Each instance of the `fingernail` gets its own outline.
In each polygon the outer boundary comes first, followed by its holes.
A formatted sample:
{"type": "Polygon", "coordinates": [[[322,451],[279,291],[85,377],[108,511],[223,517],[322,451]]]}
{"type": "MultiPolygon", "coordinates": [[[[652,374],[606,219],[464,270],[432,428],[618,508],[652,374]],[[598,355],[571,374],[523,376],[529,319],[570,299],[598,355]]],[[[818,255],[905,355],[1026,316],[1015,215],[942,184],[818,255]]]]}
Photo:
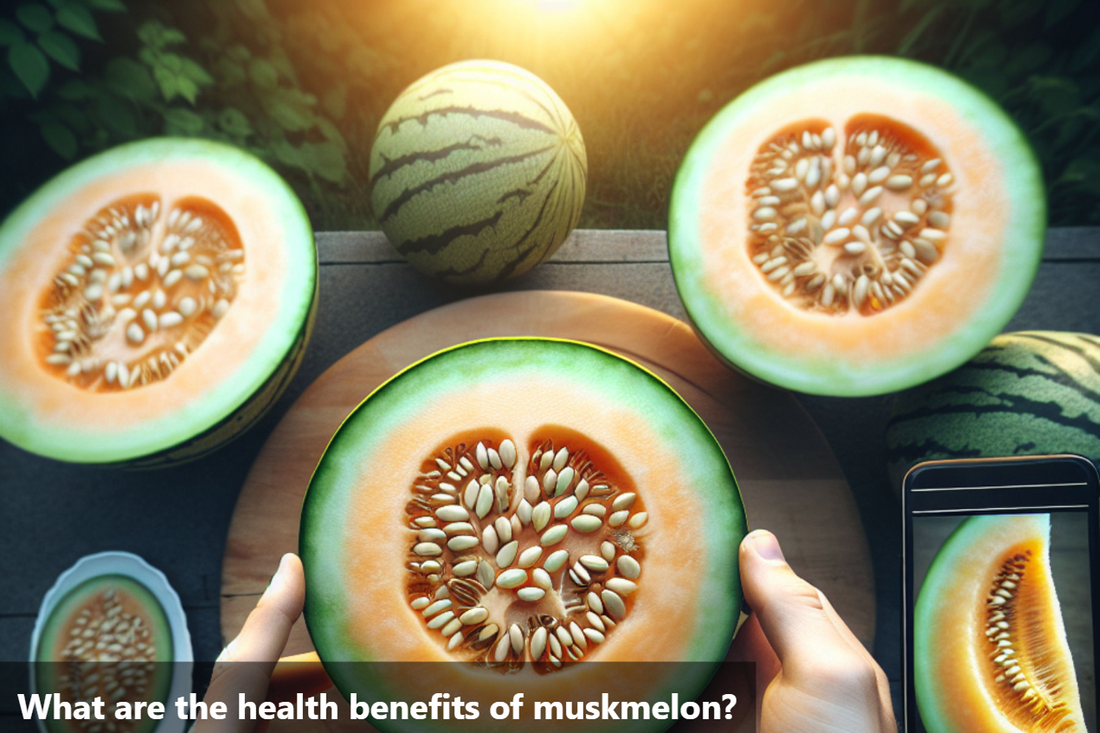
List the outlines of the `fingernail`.
{"type": "Polygon", "coordinates": [[[754,530],[745,538],[749,541],[752,548],[762,559],[769,561],[784,561],[785,559],[781,549],[775,536],[766,530],[754,530]]]}

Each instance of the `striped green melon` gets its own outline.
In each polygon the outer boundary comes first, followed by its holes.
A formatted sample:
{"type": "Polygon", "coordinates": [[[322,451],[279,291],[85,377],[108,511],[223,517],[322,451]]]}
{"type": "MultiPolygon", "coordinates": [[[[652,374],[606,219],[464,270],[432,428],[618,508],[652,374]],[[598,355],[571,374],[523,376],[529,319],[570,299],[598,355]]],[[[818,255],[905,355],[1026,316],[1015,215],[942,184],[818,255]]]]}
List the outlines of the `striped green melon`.
{"type": "Polygon", "coordinates": [[[1033,331],[998,335],[979,355],[959,369],[916,390],[898,396],[887,429],[889,468],[893,485],[898,488],[906,471],[921,460],[1068,453],[1078,453],[1094,460],[1100,459],[1100,337],[1091,334],[1033,331]]]}
{"type": "Polygon", "coordinates": [[[371,203],[376,220],[392,244],[420,271],[448,282],[464,284],[484,283],[522,274],[553,254],[578,222],[586,188],[587,158],[579,128],[565,104],[543,81],[525,70],[500,62],[477,60],[456,63],[434,71],[412,84],[399,95],[382,119],[373,144],[370,163],[371,203]]]}

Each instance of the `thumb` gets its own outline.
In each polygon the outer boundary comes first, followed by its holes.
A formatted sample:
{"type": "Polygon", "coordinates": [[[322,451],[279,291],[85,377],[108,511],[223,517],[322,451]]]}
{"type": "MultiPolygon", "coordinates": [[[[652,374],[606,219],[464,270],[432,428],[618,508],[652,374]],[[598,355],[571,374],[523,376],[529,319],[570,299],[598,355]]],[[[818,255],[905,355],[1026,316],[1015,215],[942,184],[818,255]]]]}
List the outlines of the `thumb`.
{"type": "Polygon", "coordinates": [[[794,573],[786,561],[775,535],[765,530],[756,530],[745,537],[740,546],[740,573],[746,602],[753,611],[767,640],[779,659],[785,678],[797,678],[803,675],[816,676],[822,660],[840,660],[852,654],[852,648],[838,631],[828,613],[821,594],[815,587],[794,573]]]}

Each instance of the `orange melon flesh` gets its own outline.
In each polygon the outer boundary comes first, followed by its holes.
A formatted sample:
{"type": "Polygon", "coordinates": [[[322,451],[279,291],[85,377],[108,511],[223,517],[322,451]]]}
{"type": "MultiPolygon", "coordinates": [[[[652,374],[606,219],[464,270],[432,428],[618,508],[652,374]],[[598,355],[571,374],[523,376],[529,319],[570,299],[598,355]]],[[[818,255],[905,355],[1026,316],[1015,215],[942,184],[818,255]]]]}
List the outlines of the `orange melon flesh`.
{"type": "Polygon", "coordinates": [[[101,463],[127,460],[179,444],[233,414],[259,390],[299,340],[312,306],[315,285],[315,255],[307,218],[289,188],[258,160],[226,146],[198,141],[164,139],[129,145],[88,161],[59,176],[13,213],[0,230],[0,307],[7,316],[0,320],[0,344],[5,344],[5,358],[0,360],[0,435],[28,450],[67,460],[101,463]],[[161,217],[154,227],[154,242],[163,235],[167,210],[176,203],[196,196],[219,207],[236,229],[247,267],[231,306],[202,343],[167,379],[132,389],[103,392],[75,387],[44,368],[38,351],[43,329],[39,308],[43,293],[72,260],[70,243],[96,213],[133,194],[154,195],[160,202],[161,217]]]}
{"type": "MultiPolygon", "coordinates": [[[[513,691],[525,691],[528,700],[575,700],[606,691],[615,699],[645,700],[670,687],[674,669],[685,679],[677,681],[695,695],[725,652],[741,605],[735,550],[746,529],[739,494],[722,452],[695,414],[658,378],[618,357],[585,345],[543,340],[492,340],[459,347],[415,365],[375,392],[345,422],[324,455],[311,482],[302,514],[301,551],[307,574],[307,623],[321,658],[342,693],[385,698],[388,691],[400,700],[399,665],[352,665],[339,662],[422,662],[405,682],[422,691],[445,690],[468,699],[509,700],[513,691]],[[637,590],[626,598],[627,615],[580,661],[559,670],[537,669],[528,661],[511,674],[467,663],[469,653],[448,651],[446,637],[428,627],[421,612],[410,607],[410,536],[410,487],[432,465],[433,449],[453,436],[506,436],[518,447],[508,513],[520,503],[531,451],[549,435],[573,435],[564,445],[588,452],[594,465],[621,465],[649,520],[632,533],[644,550],[637,590]],[[665,665],[606,665],[597,662],[661,662],[665,665]]],[[[587,536],[571,532],[564,542],[543,551],[585,546],[587,536]]],[[[510,607],[522,617],[525,605],[513,600],[510,607]]],[[[486,701],[481,721],[491,726],[486,701]]],[[[576,562],[580,550],[573,550],[567,567],[576,562]]],[[[539,542],[521,540],[520,551],[539,542]]]]}
{"type": "MultiPolygon", "coordinates": [[[[120,733],[145,733],[158,727],[155,721],[114,721],[110,716],[115,702],[122,700],[132,705],[135,701],[170,703],[167,699],[173,672],[173,654],[171,629],[161,606],[147,588],[131,578],[118,574],[91,578],[70,591],[55,607],[43,628],[35,658],[36,690],[41,696],[59,692],[62,700],[70,704],[90,701],[98,696],[108,701],[104,709],[120,733]],[[103,631],[99,626],[112,620],[116,622],[111,630],[103,631]],[[89,637],[84,635],[90,628],[95,632],[89,637]],[[135,665],[138,669],[125,671],[135,665]],[[105,648],[97,648],[102,641],[105,648]]],[[[85,733],[96,721],[51,719],[46,722],[46,730],[85,733]]]]}
{"type": "MultiPolygon", "coordinates": [[[[670,254],[679,292],[695,325],[715,351],[737,367],[765,381],[804,392],[839,395],[877,394],[921,383],[967,360],[1004,326],[1026,294],[1041,255],[1046,213],[1040,173],[1024,137],[993,103],[961,81],[932,68],[899,59],[853,57],[820,62],[786,72],[755,86],[720,112],[695,141],[677,177],[670,213],[670,254]],[[850,308],[840,313],[800,306],[769,282],[746,245],[757,206],[746,185],[755,155],[785,129],[834,129],[837,141],[830,151],[834,172],[842,169],[848,133],[876,127],[905,139],[910,129],[923,139],[912,147],[926,158],[939,157],[954,179],[948,188],[950,222],[939,258],[906,297],[876,313],[850,308]],[[870,118],[882,124],[859,125],[870,118]]],[[[873,237],[894,211],[906,208],[914,192],[886,190],[874,205],[885,209],[885,216],[869,227],[873,237]]],[[[857,202],[845,189],[838,213],[857,202]]]]}
{"type": "Polygon", "coordinates": [[[920,590],[914,621],[914,674],[918,704],[925,727],[932,733],[953,732],[1084,731],[1078,686],[1049,562],[1049,515],[996,515],[971,518],[962,524],[940,550],[920,590]],[[1012,652],[1009,667],[995,661],[1003,652],[1002,640],[1012,652]],[[1001,608],[1005,617],[996,619],[1011,626],[1004,631],[990,622],[1001,608]],[[1015,691],[1016,674],[1022,674],[1028,687],[1015,691]],[[991,602],[993,591],[1005,590],[1004,601],[991,602]],[[998,682],[997,677],[1019,667],[1019,671],[998,682]],[[1014,573],[1005,591],[1006,573],[1014,573]]]}

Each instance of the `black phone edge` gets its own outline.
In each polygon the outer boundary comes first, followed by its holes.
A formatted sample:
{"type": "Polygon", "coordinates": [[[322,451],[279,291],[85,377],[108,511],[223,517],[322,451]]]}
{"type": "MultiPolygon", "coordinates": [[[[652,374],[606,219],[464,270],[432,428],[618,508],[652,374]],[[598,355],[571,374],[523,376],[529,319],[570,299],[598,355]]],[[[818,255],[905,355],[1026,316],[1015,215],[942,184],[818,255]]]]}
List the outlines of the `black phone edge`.
{"type": "MultiPolygon", "coordinates": [[[[1087,501],[1090,566],[1091,599],[1094,615],[1100,604],[1100,468],[1096,462],[1078,454],[1054,454],[1050,455],[942,460],[922,462],[911,467],[903,477],[901,497],[902,551],[902,612],[901,625],[903,732],[915,733],[917,711],[914,687],[911,682],[913,646],[911,623],[915,601],[913,585],[913,549],[911,497],[912,486],[922,474],[932,471],[939,472],[949,468],[964,470],[979,468],[1003,467],[1007,470],[1028,470],[1037,471],[1053,464],[1074,467],[1084,475],[1086,486],[1082,492],[1087,501]]],[[[1015,507],[969,507],[960,501],[958,506],[942,513],[949,515],[988,513],[1020,513],[1050,508],[1037,504],[1025,505],[1017,501],[1015,507]]],[[[1094,665],[1100,662],[1100,624],[1094,621],[1093,646],[1094,665]]],[[[1095,692],[1098,713],[1100,711],[1100,685],[1096,685],[1095,692]]],[[[996,489],[991,486],[982,488],[996,489]]]]}

